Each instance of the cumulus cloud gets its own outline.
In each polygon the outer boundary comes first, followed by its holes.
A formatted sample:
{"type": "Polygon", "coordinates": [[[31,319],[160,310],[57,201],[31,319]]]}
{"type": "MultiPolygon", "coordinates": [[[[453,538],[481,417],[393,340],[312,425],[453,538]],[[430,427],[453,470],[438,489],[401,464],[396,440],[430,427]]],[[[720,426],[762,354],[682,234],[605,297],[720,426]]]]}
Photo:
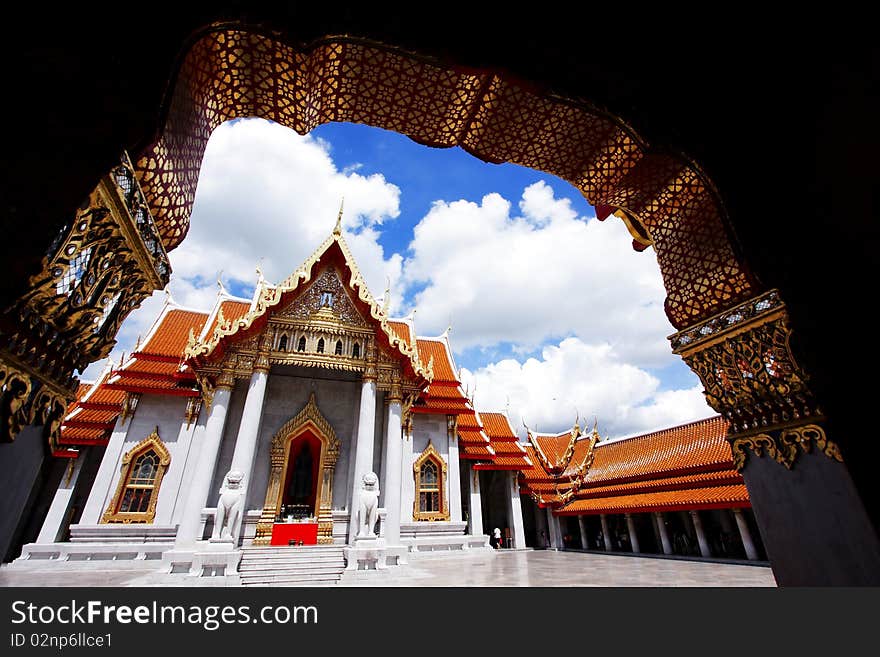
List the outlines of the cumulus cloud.
{"type": "Polygon", "coordinates": [[[487,194],[479,204],[463,200],[450,202],[438,201],[415,229],[410,256],[403,265],[406,284],[423,288],[414,297],[420,331],[440,332],[453,317],[456,350],[477,346],[484,348],[501,343],[514,343],[520,352],[530,352],[552,339],[576,336],[591,344],[609,341],[621,357],[647,367],[660,367],[672,361],[666,336],[673,331],[662,309],[665,293],[654,253],[635,253],[631,247],[631,238],[622,222],[613,218],[604,222],[577,215],[568,198],[556,198],[551,185],[541,181],[525,188],[515,214],[509,202],[496,193],[487,194]]]}
{"type": "MultiPolygon", "coordinates": [[[[381,298],[389,278],[398,304],[402,298],[401,277],[402,256],[394,253],[387,257],[378,241],[380,228],[399,215],[400,189],[379,174],[361,175],[356,165],[340,171],[333,161],[329,143],[263,120],[253,119],[221,125],[213,134],[206,149],[187,239],[169,255],[173,271],[169,289],[176,302],[188,307],[207,310],[212,306],[217,292],[216,280],[220,271],[226,287],[253,289],[258,263],[269,281],[278,282],[293,272],[331,232],[342,197],[346,200],[342,224],[349,245],[372,293],[381,298]]],[[[145,335],[164,303],[164,292],[156,292],[128,317],[121,328],[112,357],[118,361],[123,351],[131,351],[138,335],[145,335]]],[[[95,378],[104,364],[96,363],[83,372],[84,379],[95,378]]]]}
{"type": "Polygon", "coordinates": [[[572,336],[557,344],[544,347],[540,358],[530,358],[523,362],[513,359],[505,359],[473,371],[462,369],[462,382],[472,392],[477,409],[497,410],[508,407],[513,424],[519,428],[522,417],[533,431],[556,432],[570,428],[579,412],[582,427],[597,416],[602,436],[619,437],[679,424],[712,415],[713,411],[706,405],[700,386],[682,390],[661,391],[661,381],[645,370],[624,361],[614,347],[608,343],[590,344],[572,336]]]}

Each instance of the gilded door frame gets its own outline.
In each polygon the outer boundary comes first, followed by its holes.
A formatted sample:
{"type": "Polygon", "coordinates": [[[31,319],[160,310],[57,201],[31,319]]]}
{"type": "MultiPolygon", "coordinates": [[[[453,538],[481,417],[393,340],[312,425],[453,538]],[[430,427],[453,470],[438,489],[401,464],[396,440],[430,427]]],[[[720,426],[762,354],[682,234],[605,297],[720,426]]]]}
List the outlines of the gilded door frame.
{"type": "Polygon", "coordinates": [[[270,473],[264,505],[253,542],[254,545],[269,545],[271,541],[272,527],[280,509],[283,497],[283,484],[289,463],[290,447],[292,443],[307,432],[313,433],[321,442],[321,452],[319,466],[318,488],[315,503],[318,521],[318,544],[332,544],[332,495],[333,477],[339,454],[340,444],[331,425],[321,413],[316,404],[313,391],[306,406],[293,418],[283,425],[273,437],[270,449],[270,473]]]}

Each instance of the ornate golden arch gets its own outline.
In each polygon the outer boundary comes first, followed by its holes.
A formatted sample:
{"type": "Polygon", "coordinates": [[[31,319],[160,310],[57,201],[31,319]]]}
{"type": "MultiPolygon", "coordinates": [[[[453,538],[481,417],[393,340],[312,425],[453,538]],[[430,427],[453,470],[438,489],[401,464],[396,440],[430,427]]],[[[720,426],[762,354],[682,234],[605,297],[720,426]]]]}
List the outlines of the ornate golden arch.
{"type": "Polygon", "coordinates": [[[307,405],[297,415],[282,426],[272,439],[270,450],[270,476],[261,517],[257,525],[253,545],[270,545],[272,528],[280,509],[283,495],[282,484],[288,465],[291,443],[308,431],[314,433],[322,444],[319,465],[319,485],[315,504],[318,511],[318,544],[332,544],[332,485],[335,468],[339,453],[340,444],[331,425],[321,413],[316,404],[314,392],[311,392],[307,405]]]}
{"type": "Polygon", "coordinates": [[[415,497],[413,509],[413,520],[423,520],[437,521],[436,520],[448,521],[450,517],[447,489],[447,478],[448,470],[446,461],[429,440],[428,445],[415,462],[413,466],[413,474],[415,482],[415,497]],[[439,512],[421,512],[419,508],[420,473],[422,465],[429,460],[434,461],[441,470],[439,485],[440,508],[439,512]]]}
{"type": "Polygon", "coordinates": [[[116,491],[101,519],[101,523],[152,523],[154,519],[159,492],[162,480],[171,460],[170,454],[158,434],[158,426],[149,436],[138,443],[123,456],[121,469],[116,491]],[[118,511],[125,490],[130,479],[132,465],[140,455],[153,450],[159,458],[159,467],[152,488],[151,497],[147,511],[142,513],[118,511]]]}

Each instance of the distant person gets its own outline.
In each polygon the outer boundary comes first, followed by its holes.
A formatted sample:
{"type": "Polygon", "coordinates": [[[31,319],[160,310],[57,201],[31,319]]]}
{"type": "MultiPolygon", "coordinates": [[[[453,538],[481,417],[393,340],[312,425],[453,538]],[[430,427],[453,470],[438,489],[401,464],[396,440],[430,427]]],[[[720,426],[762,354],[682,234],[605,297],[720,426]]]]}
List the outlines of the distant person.
{"type": "Polygon", "coordinates": [[[496,527],[493,532],[493,536],[494,544],[495,549],[500,549],[501,545],[501,532],[500,528],[496,527]]]}

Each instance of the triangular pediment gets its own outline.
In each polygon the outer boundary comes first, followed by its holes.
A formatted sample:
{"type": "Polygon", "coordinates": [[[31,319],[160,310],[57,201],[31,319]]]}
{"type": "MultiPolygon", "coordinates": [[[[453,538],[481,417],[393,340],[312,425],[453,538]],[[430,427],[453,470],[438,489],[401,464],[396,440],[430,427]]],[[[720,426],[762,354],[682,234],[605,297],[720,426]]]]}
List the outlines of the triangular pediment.
{"type": "MultiPolygon", "coordinates": [[[[192,339],[185,349],[185,359],[196,372],[201,367],[216,367],[226,351],[234,346],[238,349],[245,345],[250,349],[273,350],[271,335],[279,333],[267,331],[270,324],[308,324],[307,330],[317,330],[337,336],[341,329],[360,336],[352,336],[352,357],[360,360],[362,367],[366,353],[362,352],[355,356],[355,346],[365,334],[374,333],[375,339],[370,338],[381,368],[382,362],[394,362],[404,365],[403,376],[420,386],[433,380],[433,360],[423,364],[414,345],[399,336],[388,323],[387,301],[381,305],[372,297],[344,239],[338,218],[335,230],[302,265],[277,285],[259,284],[252,307],[242,318],[232,321],[218,322],[212,333],[199,340],[192,339]]],[[[278,336],[277,352],[290,348],[290,338],[296,338],[298,353],[300,341],[308,339],[292,327],[290,331],[283,327],[277,327],[289,334],[283,347],[278,336]]],[[[316,360],[324,366],[333,366],[331,355],[316,345],[316,360]]],[[[333,336],[334,355],[340,355],[338,342],[345,342],[333,336]]]]}
{"type": "Polygon", "coordinates": [[[343,282],[340,272],[334,266],[326,266],[297,297],[272,314],[275,319],[339,323],[351,326],[366,327],[368,322],[358,309],[353,300],[351,292],[343,282]]]}

